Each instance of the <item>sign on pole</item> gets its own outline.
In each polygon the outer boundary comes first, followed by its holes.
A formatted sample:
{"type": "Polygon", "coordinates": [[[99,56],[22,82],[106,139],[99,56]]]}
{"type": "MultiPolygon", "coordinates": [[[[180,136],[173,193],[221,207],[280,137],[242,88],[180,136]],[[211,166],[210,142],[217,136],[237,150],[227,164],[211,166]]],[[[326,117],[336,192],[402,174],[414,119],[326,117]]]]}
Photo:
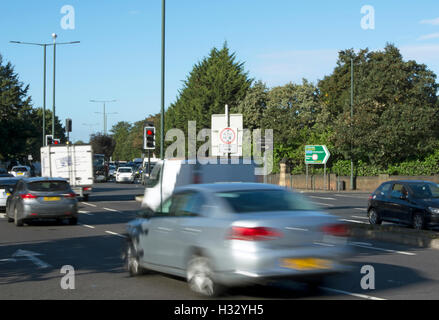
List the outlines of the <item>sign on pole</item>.
{"type": "Polygon", "coordinates": [[[326,146],[324,145],[307,145],[309,146],[305,146],[305,164],[326,164],[330,156],[330,154],[326,146]]]}
{"type": "Polygon", "coordinates": [[[229,155],[233,157],[238,157],[242,156],[243,130],[243,118],[242,114],[228,114],[228,109],[226,106],[225,114],[215,114],[211,116],[211,136],[212,156],[224,156],[229,155]]]}

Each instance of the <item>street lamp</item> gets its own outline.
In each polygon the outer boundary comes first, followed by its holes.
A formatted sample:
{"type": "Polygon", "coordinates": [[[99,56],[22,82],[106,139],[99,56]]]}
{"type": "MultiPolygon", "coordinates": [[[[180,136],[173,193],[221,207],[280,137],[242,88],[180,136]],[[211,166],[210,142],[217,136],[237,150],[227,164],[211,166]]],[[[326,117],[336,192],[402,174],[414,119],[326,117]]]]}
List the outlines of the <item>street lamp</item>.
{"type": "Polygon", "coordinates": [[[56,40],[57,36],[54,32],[52,35],[53,41],[53,49],[54,47],[53,54],[53,98],[52,117],[52,134],[54,137],[55,133],[55,84],[55,79],[56,61],[56,45],[77,44],[81,42],[79,41],[66,42],[60,43],[56,43],[56,40]]]}
{"type": "MultiPolygon", "coordinates": [[[[118,100],[112,99],[114,100],[90,100],[90,102],[99,103],[103,103],[103,117],[104,135],[106,135],[107,127],[106,122],[107,124],[106,113],[106,103],[112,102],[116,102],[118,100]]],[[[94,112],[97,113],[101,113],[99,112],[94,112]]]]}
{"type": "Polygon", "coordinates": [[[46,47],[54,44],[42,43],[35,43],[16,41],[10,41],[10,43],[19,44],[30,45],[39,46],[43,47],[43,77],[43,115],[42,113],[43,122],[42,127],[43,131],[42,136],[43,142],[43,146],[47,145],[46,144],[45,135],[45,119],[46,99],[46,47]]]}

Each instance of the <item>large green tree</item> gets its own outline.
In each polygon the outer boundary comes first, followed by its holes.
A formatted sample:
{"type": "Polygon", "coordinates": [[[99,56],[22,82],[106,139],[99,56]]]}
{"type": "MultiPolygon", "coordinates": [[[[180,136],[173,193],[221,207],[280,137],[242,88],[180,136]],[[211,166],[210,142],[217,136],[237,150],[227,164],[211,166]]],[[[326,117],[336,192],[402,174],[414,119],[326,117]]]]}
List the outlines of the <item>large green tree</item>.
{"type": "Polygon", "coordinates": [[[435,149],[438,136],[439,122],[436,75],[423,64],[419,64],[414,61],[404,61],[399,51],[394,45],[388,44],[383,51],[370,51],[365,49],[355,53],[352,49],[340,52],[336,68],[333,73],[318,83],[323,110],[319,120],[325,125],[332,128],[334,133],[331,139],[340,155],[347,159],[361,160],[384,167],[401,161],[423,157],[435,149]],[[351,58],[354,65],[354,90],[353,117],[350,116],[351,58]]]}

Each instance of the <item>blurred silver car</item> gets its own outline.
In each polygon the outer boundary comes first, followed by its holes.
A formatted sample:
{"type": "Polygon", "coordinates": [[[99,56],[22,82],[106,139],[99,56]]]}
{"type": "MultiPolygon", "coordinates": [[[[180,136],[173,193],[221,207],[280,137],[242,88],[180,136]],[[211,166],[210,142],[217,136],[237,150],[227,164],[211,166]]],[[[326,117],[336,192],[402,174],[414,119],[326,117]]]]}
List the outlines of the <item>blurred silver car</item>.
{"type": "Polygon", "coordinates": [[[125,255],[128,269],[131,275],[137,275],[148,269],[183,277],[187,279],[190,288],[197,293],[208,296],[218,295],[226,286],[239,286],[255,282],[262,282],[276,278],[292,278],[318,285],[326,275],[350,270],[342,261],[353,253],[347,245],[347,232],[346,225],[340,223],[338,218],[322,212],[300,194],[291,192],[278,186],[252,183],[221,183],[192,185],[176,189],[172,196],[163,203],[159,212],[145,210],[139,212],[138,218],[127,225],[128,241],[125,255]]]}
{"type": "Polygon", "coordinates": [[[76,195],[71,188],[69,184],[65,179],[57,178],[29,178],[25,179],[21,179],[17,184],[12,194],[8,197],[6,205],[6,214],[9,222],[14,221],[16,226],[22,226],[27,221],[35,219],[48,218],[60,220],[63,219],[68,219],[70,224],[77,224],[78,219],[77,202],[76,195]]]}
{"type": "Polygon", "coordinates": [[[28,166],[15,166],[11,168],[10,174],[11,174],[15,177],[31,177],[31,168],[28,166]]]}

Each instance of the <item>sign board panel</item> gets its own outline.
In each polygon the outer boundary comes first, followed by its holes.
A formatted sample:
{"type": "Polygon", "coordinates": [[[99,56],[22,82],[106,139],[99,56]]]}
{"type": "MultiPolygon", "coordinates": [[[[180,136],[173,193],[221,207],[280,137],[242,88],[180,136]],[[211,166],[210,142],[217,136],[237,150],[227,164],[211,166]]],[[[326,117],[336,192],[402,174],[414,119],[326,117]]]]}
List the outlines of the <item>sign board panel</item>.
{"type": "Polygon", "coordinates": [[[330,154],[328,150],[325,145],[307,145],[309,146],[305,146],[305,164],[326,164],[330,156],[330,154]]]}
{"type": "Polygon", "coordinates": [[[224,156],[229,155],[234,157],[238,157],[242,156],[243,125],[243,121],[242,114],[230,114],[228,122],[225,114],[214,114],[211,118],[211,148],[212,156],[224,156]]]}

